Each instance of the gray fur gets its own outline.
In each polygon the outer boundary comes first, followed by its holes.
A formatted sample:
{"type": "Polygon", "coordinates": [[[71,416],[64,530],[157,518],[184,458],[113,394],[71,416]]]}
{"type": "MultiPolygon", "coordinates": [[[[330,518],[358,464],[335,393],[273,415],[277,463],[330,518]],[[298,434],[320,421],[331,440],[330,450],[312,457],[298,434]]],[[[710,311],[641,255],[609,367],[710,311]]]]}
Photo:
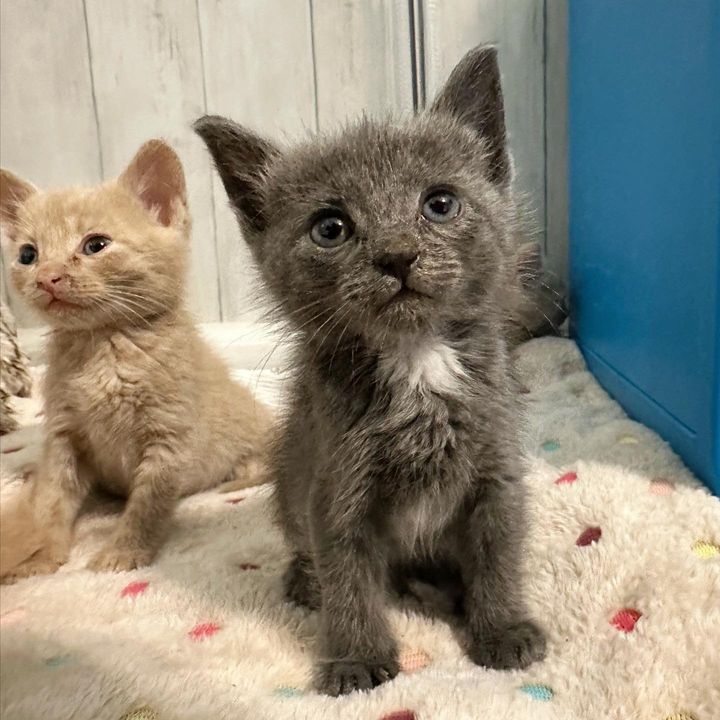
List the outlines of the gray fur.
{"type": "Polygon", "coordinates": [[[321,657],[316,676],[318,689],[332,695],[373,687],[398,673],[397,647],[384,614],[389,589],[418,573],[424,578],[460,575],[464,592],[463,606],[469,656],[477,663],[492,668],[520,668],[545,655],[543,634],[525,616],[518,576],[518,546],[523,534],[522,460],[518,440],[521,411],[506,335],[522,289],[517,257],[522,228],[509,184],[497,58],[494,49],[479,48],[465,56],[431,110],[404,124],[362,121],[332,138],[316,140],[282,153],[225,118],[206,117],[195,125],[212,154],[263,277],[287,320],[300,337],[294,362],[297,370],[289,409],[273,460],[279,520],[295,557],[285,576],[287,598],[321,610],[321,657]],[[308,238],[314,214],[327,207],[340,207],[353,221],[356,234],[341,246],[326,250],[308,238]],[[446,224],[432,224],[420,215],[423,192],[435,186],[454,189],[464,203],[459,217],[446,224]],[[404,287],[418,292],[395,297],[403,282],[386,269],[396,259],[409,262],[404,287]]]}

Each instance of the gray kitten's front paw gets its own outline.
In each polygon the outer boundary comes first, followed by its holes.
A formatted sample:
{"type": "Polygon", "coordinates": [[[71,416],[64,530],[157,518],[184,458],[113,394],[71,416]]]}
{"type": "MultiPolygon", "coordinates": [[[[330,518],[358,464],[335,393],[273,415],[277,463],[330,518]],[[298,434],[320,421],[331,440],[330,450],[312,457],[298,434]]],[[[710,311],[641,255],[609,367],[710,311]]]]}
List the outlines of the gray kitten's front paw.
{"type": "Polygon", "coordinates": [[[369,690],[395,677],[399,671],[399,662],[393,658],[383,660],[341,660],[324,662],[319,667],[316,676],[316,686],[319,692],[332,696],[338,696],[358,690],[369,690]]]}
{"type": "Polygon", "coordinates": [[[482,637],[473,639],[469,652],[470,658],[477,664],[489,668],[505,670],[514,669],[523,669],[532,663],[544,659],[546,650],[546,641],[542,631],[531,621],[522,621],[490,632],[482,637]]]}

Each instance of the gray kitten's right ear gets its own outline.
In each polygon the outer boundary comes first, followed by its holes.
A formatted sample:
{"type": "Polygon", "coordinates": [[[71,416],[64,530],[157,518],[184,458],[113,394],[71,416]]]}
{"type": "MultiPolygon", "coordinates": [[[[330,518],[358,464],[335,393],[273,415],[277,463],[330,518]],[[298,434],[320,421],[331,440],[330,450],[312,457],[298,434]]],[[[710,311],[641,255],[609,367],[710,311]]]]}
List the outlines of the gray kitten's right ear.
{"type": "Polygon", "coordinates": [[[0,223],[9,228],[16,224],[18,209],[27,198],[37,192],[35,186],[27,182],[10,172],[4,169],[0,169],[0,223]]]}
{"type": "Polygon", "coordinates": [[[263,188],[266,171],[271,161],[279,155],[279,151],[269,142],[230,120],[219,116],[204,116],[194,123],[193,128],[206,144],[213,158],[216,167],[231,202],[241,224],[252,231],[261,232],[267,226],[267,219],[264,207],[264,197],[263,188]]]}
{"type": "Polygon", "coordinates": [[[488,46],[479,46],[468,52],[456,66],[430,108],[430,112],[449,114],[475,129],[485,141],[488,149],[490,180],[501,185],[507,184],[511,177],[511,163],[507,149],[503,99],[497,53],[496,47],[488,46]]]}

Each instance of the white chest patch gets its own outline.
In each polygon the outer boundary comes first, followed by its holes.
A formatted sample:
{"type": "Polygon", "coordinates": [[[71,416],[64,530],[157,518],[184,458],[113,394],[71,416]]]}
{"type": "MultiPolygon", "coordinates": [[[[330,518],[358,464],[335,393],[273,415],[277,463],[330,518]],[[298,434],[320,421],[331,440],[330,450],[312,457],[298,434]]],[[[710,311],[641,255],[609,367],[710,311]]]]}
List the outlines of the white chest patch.
{"type": "Polygon", "coordinates": [[[411,391],[430,392],[441,394],[457,394],[461,389],[466,373],[458,357],[457,351],[449,345],[435,338],[426,338],[419,341],[404,343],[380,356],[378,372],[391,384],[399,388],[405,388],[411,391]]]}

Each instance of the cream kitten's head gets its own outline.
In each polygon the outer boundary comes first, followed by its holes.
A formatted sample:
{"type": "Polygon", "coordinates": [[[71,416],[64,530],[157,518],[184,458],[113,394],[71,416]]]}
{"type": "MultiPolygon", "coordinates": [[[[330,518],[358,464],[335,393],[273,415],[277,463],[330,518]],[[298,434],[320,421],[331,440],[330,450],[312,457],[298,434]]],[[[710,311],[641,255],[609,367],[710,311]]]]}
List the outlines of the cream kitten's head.
{"type": "Polygon", "coordinates": [[[27,302],[55,327],[82,328],[144,324],[149,318],[173,309],[182,301],[189,244],[189,217],[187,209],[185,180],[180,160],[170,146],[160,140],[151,140],[142,146],[125,171],[115,180],[93,188],[43,192],[4,169],[0,171],[0,217],[7,240],[6,252],[14,285],[27,302]]]}

